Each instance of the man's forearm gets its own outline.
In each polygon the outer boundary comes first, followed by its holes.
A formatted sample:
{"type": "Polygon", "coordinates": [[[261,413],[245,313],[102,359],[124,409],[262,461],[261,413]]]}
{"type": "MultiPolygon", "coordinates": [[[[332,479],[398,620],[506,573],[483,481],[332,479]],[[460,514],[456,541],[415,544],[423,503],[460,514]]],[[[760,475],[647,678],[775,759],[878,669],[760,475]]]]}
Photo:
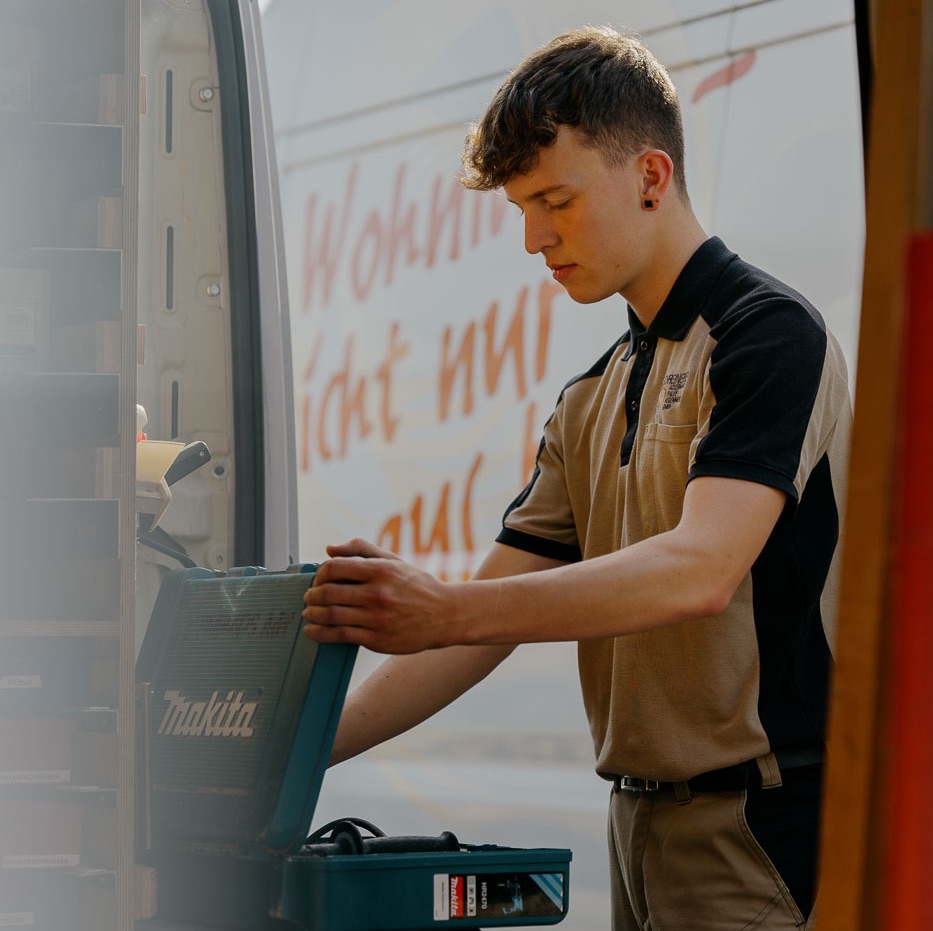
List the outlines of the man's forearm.
{"type": "Polygon", "coordinates": [[[679,527],[614,552],[538,575],[485,581],[467,591],[448,593],[458,607],[447,632],[451,642],[476,645],[561,640],[579,640],[626,635],[690,619],[713,616],[723,612],[759,554],[781,512],[785,499],[782,493],[767,486],[726,479],[702,479],[691,485],[679,527]]]}
{"type": "Polygon", "coordinates": [[[484,678],[512,652],[513,646],[490,646],[486,647],[457,647],[417,654],[391,657],[382,663],[347,699],[334,742],[331,760],[332,765],[357,755],[414,727],[444,708],[484,678]]]}

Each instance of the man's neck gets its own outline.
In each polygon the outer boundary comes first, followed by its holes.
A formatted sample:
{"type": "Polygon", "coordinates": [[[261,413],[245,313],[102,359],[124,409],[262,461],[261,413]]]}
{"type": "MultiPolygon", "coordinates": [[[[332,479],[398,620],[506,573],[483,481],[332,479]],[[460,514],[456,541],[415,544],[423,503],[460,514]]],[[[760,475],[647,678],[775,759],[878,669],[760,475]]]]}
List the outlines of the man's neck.
{"type": "Polygon", "coordinates": [[[649,327],[663,304],[684,267],[696,251],[708,238],[689,206],[685,204],[674,209],[669,217],[661,218],[656,234],[651,266],[643,282],[630,293],[623,295],[644,327],[649,327]]]}

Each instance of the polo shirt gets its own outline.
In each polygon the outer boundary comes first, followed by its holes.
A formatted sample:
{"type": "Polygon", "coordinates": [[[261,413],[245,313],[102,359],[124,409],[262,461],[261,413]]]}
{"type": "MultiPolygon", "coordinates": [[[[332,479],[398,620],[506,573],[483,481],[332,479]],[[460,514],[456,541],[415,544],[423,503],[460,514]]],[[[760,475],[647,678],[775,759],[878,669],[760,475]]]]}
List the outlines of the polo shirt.
{"type": "Polygon", "coordinates": [[[545,428],[532,478],[506,512],[498,542],[566,562],[598,557],[676,527],[688,482],[704,475],[753,481],[779,489],[786,495],[786,508],[763,549],[724,612],[626,636],[578,642],[580,678],[600,775],[626,774],[674,782],[777,751],[821,748],[825,734],[832,641],[838,602],[838,552],[852,409],[844,356],[816,309],[790,287],[740,259],[715,237],[704,242],[687,263],[648,329],[629,308],[629,329],[589,371],[567,383],[545,428]]]}

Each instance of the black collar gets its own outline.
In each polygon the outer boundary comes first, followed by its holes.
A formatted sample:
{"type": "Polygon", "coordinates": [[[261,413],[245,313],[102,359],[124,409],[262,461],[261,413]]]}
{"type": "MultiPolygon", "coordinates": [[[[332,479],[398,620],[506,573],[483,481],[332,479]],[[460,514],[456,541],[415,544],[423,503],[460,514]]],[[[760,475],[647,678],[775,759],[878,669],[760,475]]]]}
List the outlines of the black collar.
{"type": "Polygon", "coordinates": [[[647,330],[629,305],[628,310],[630,329],[633,340],[646,333],[659,338],[678,341],[684,339],[693,323],[703,310],[716,283],[726,266],[737,257],[715,236],[706,240],[692,255],[677,278],[667,297],[647,330]]]}

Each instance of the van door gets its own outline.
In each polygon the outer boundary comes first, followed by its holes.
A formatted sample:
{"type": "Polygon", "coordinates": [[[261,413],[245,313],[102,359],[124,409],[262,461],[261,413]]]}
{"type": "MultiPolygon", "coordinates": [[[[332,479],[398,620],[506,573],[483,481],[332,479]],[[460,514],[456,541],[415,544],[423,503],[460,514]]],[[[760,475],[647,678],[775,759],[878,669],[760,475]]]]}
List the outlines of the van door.
{"type": "MultiPolygon", "coordinates": [[[[296,551],[290,360],[274,154],[268,120],[258,16],[254,3],[223,0],[143,0],[141,7],[141,86],[139,236],[139,322],[142,334],[137,399],[146,411],[148,439],[207,444],[211,461],[172,486],[173,502],[158,525],[198,565],[213,569],[247,565],[286,566],[296,551]]],[[[147,538],[140,552],[138,584],[141,621],[165,571],[178,566],[179,559],[147,538]]]]}

